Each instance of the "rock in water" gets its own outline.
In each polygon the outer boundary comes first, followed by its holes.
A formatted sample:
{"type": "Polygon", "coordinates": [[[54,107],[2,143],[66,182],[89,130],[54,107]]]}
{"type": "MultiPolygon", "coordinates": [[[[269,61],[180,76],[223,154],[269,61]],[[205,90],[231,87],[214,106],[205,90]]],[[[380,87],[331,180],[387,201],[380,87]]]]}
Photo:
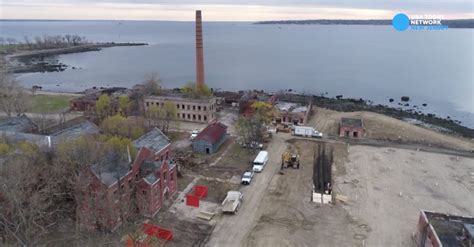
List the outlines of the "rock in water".
{"type": "Polygon", "coordinates": [[[411,99],[407,96],[402,96],[401,99],[401,101],[406,102],[407,102],[411,99]]]}

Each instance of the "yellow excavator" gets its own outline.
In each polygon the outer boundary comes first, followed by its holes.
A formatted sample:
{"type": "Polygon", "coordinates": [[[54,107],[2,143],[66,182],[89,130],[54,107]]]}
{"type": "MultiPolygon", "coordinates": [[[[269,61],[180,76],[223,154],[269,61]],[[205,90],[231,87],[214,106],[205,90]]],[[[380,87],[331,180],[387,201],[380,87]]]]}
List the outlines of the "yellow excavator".
{"type": "Polygon", "coordinates": [[[291,167],[295,169],[299,169],[300,163],[300,157],[299,152],[291,152],[289,148],[288,150],[283,153],[281,159],[281,170],[282,170],[291,166],[291,167]]]}

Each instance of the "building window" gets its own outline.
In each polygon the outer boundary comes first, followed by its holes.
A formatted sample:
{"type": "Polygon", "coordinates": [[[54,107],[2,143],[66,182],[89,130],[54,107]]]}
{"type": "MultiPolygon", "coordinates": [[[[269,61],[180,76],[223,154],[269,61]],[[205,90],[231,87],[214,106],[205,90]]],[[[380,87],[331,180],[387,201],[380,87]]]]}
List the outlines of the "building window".
{"type": "Polygon", "coordinates": [[[198,120],[201,121],[201,115],[199,113],[198,117],[198,120]]]}
{"type": "Polygon", "coordinates": [[[303,124],[304,119],[302,118],[300,118],[300,123],[303,124]]]}
{"type": "Polygon", "coordinates": [[[185,119],[186,117],[185,113],[182,113],[182,118],[185,119]]]}
{"type": "Polygon", "coordinates": [[[179,119],[180,118],[180,114],[178,112],[177,114],[177,118],[179,119]]]}
{"type": "Polygon", "coordinates": [[[197,115],[193,114],[193,120],[196,120],[196,116],[197,115]]]}
{"type": "Polygon", "coordinates": [[[182,109],[185,109],[185,105],[183,103],[182,105],[182,109]]]}
{"type": "Polygon", "coordinates": [[[177,106],[176,104],[178,111],[180,107],[178,103],[177,106]]]}
{"type": "Polygon", "coordinates": [[[146,102],[146,106],[149,107],[149,102],[146,102]]]}
{"type": "Polygon", "coordinates": [[[206,111],[206,106],[203,106],[203,110],[206,111]]]}
{"type": "Polygon", "coordinates": [[[205,114],[204,118],[204,121],[207,121],[207,116],[205,114]]]}
{"type": "Polygon", "coordinates": [[[286,117],[284,115],[283,119],[283,122],[286,122],[286,117]]]}
{"type": "Polygon", "coordinates": [[[187,105],[187,110],[190,110],[190,105],[187,105]]]}
{"type": "Polygon", "coordinates": [[[188,119],[191,119],[191,115],[189,113],[187,116],[188,119]]]}
{"type": "Polygon", "coordinates": [[[198,111],[201,111],[201,106],[198,106],[198,111]]]}
{"type": "Polygon", "coordinates": [[[194,104],[193,106],[193,110],[196,110],[196,106],[194,104]]]}

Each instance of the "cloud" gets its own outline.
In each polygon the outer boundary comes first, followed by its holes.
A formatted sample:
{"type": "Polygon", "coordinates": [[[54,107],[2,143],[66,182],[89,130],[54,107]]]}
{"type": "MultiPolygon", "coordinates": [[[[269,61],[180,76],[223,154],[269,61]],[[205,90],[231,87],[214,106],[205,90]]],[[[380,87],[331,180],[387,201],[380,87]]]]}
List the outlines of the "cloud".
{"type": "Polygon", "coordinates": [[[464,0],[413,0],[409,1],[393,0],[343,0],[337,1],[327,0],[237,0],[154,0],[12,0],[1,0],[0,18],[9,19],[119,19],[142,20],[193,20],[193,9],[201,9],[205,12],[206,20],[211,21],[248,21],[278,19],[315,19],[319,18],[370,19],[391,18],[394,13],[403,12],[409,14],[439,14],[444,15],[448,18],[473,18],[473,2],[464,0]]]}

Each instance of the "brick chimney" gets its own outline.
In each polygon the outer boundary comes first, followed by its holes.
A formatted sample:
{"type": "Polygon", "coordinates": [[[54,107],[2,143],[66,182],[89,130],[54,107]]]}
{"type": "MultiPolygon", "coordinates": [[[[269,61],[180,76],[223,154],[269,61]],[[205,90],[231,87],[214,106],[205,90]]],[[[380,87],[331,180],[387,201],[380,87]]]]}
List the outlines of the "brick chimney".
{"type": "Polygon", "coordinates": [[[203,44],[203,40],[202,25],[201,10],[197,10],[196,13],[196,85],[197,87],[201,87],[205,84],[204,77],[204,65],[203,44]]]}

